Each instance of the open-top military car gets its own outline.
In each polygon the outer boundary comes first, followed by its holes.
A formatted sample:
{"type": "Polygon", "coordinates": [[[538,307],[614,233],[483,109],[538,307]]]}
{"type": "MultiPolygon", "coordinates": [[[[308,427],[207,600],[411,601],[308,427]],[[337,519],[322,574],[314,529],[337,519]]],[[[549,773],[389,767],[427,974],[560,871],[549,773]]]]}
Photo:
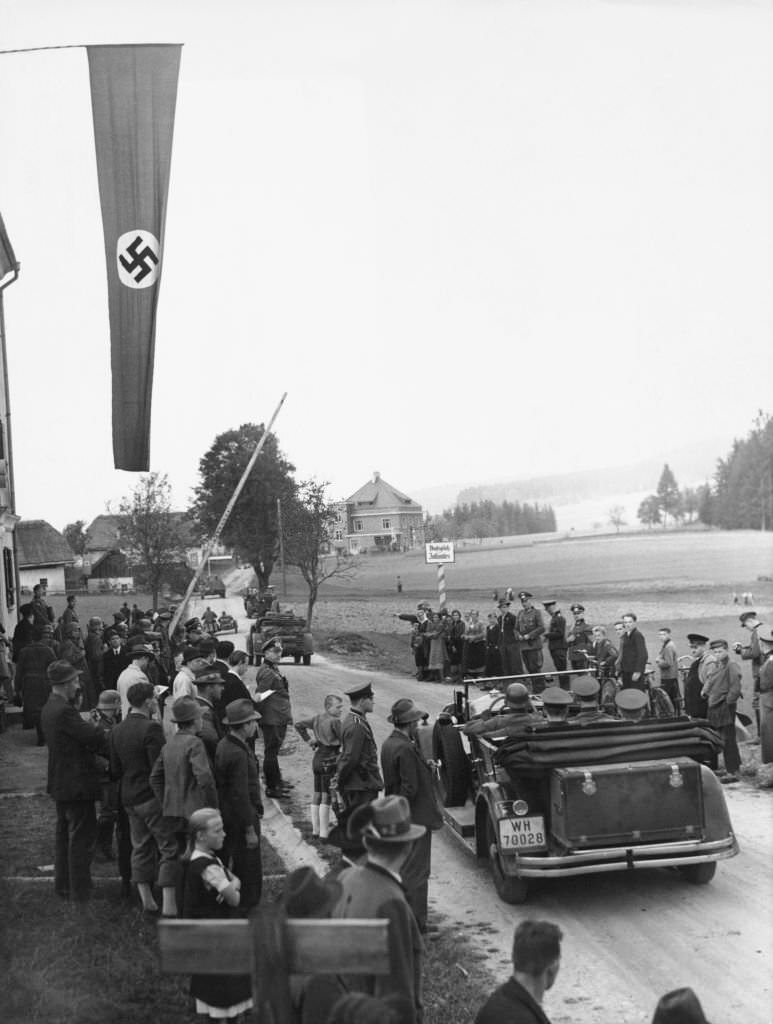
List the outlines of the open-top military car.
{"type": "Polygon", "coordinates": [[[424,734],[431,747],[446,823],[479,858],[489,860],[497,892],[508,903],[523,903],[527,897],[529,880],[643,868],[674,867],[695,884],[707,884],[714,875],[717,861],[739,853],[721,786],[712,769],[722,742],[706,722],[682,718],[636,722],[611,721],[596,725],[548,724],[529,727],[514,735],[466,735],[462,725],[486,709],[495,714],[504,695],[490,693],[471,702],[467,687],[424,734]]]}

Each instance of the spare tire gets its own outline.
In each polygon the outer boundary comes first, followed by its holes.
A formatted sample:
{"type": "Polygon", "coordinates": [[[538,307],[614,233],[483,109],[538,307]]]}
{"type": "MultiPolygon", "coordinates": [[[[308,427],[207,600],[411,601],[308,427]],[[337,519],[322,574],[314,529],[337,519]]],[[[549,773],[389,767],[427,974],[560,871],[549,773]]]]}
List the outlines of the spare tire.
{"type": "Polygon", "coordinates": [[[471,788],[471,767],[458,732],[453,726],[437,724],[435,728],[435,747],[439,764],[437,780],[438,794],[444,807],[464,806],[471,788]]]}

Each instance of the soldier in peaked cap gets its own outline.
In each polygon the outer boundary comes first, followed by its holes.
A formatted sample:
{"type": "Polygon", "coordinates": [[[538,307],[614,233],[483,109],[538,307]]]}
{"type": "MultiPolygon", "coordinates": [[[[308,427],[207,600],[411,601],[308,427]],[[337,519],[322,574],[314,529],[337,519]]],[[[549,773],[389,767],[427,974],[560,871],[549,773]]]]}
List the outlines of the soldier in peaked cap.
{"type": "Polygon", "coordinates": [[[615,703],[620,713],[620,717],[626,721],[640,721],[646,717],[645,710],[648,704],[648,698],[646,692],[630,687],[619,691],[615,694],[615,703]]]}
{"type": "Polygon", "coordinates": [[[263,662],[256,673],[256,698],[259,702],[261,718],[260,726],[264,742],[264,758],[263,769],[267,795],[273,798],[285,798],[293,785],[283,779],[279,763],[278,756],[289,725],[292,721],[292,712],[288,681],[278,668],[282,655],[281,641],[277,636],[262,645],[263,662]]]}
{"type": "Polygon", "coordinates": [[[351,706],[342,723],[341,749],[332,786],[337,789],[341,801],[344,805],[344,819],[356,808],[369,803],[376,798],[384,783],[379,768],[378,748],[371,728],[366,717],[373,710],[374,702],[373,688],[369,682],[359,684],[344,692],[350,701],[351,706]]]}
{"type": "Polygon", "coordinates": [[[570,607],[574,620],[567,638],[569,660],[572,669],[587,669],[588,665],[586,654],[590,651],[592,642],[592,626],[585,621],[585,609],[582,604],[574,603],[570,607]]]}
{"type": "Polygon", "coordinates": [[[569,720],[569,724],[585,726],[611,722],[615,722],[614,718],[601,711],[598,704],[600,689],[600,684],[598,680],[590,676],[582,676],[571,679],[571,689],[578,701],[580,709],[578,714],[569,720]]]}
{"type": "Polygon", "coordinates": [[[568,718],[568,708],[574,702],[573,697],[570,693],[558,686],[552,686],[546,688],[541,695],[546,720],[549,724],[566,722],[568,718]]]}
{"type": "Polygon", "coordinates": [[[542,640],[545,628],[541,613],[533,604],[533,594],[523,589],[518,595],[522,607],[516,616],[516,633],[518,638],[520,655],[526,672],[532,674],[539,673],[543,665],[542,640]]]}
{"type": "Polygon", "coordinates": [[[753,688],[752,706],[757,724],[758,738],[760,734],[760,674],[763,657],[759,639],[760,628],[765,628],[755,612],[750,609],[740,614],[739,619],[740,623],[749,633],[748,644],[738,643],[734,645],[735,653],[741,655],[742,660],[749,660],[751,664],[753,688]]]}
{"type": "MultiPolygon", "coordinates": [[[[564,672],[567,668],[566,620],[555,599],[551,599],[542,603],[550,618],[545,634],[549,651],[555,668],[557,672],[564,672]]],[[[568,690],[569,685],[567,677],[563,677],[559,684],[568,690]]]]}
{"type": "Polygon", "coordinates": [[[422,933],[427,932],[428,888],[431,865],[431,832],[442,827],[443,821],[434,792],[432,773],[418,746],[419,723],[427,716],[410,698],[403,698],[393,704],[388,719],[394,726],[393,733],[382,743],[381,760],[385,794],[403,796],[409,802],[411,821],[426,828],[425,834],[417,839],[401,873],[407,899],[422,933]]]}
{"type": "Polygon", "coordinates": [[[715,666],[716,661],[709,648],[709,637],[699,633],[691,633],[686,636],[690,650],[690,654],[693,659],[684,684],[684,711],[689,717],[706,719],[708,711],[708,702],[701,694],[715,666]]]}

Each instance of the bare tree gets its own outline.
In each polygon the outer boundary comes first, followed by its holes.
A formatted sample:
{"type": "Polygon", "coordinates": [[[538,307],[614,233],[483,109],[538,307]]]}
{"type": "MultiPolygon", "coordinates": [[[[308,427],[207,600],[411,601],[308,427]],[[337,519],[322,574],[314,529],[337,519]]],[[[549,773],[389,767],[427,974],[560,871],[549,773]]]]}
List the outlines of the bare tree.
{"type": "Polygon", "coordinates": [[[332,532],[338,516],[326,499],[325,492],[327,485],[312,479],[299,483],[296,498],[283,511],[283,537],[286,563],[297,567],[308,588],[307,610],[306,614],[307,626],[311,626],[314,608],[322,584],[331,578],[353,579],[359,567],[359,560],[337,553],[328,553],[331,549],[332,532]]]}
{"type": "Polygon", "coordinates": [[[624,507],[618,504],[613,506],[609,510],[609,523],[615,527],[617,533],[619,533],[621,527],[627,524],[624,517],[625,513],[624,507]]]}

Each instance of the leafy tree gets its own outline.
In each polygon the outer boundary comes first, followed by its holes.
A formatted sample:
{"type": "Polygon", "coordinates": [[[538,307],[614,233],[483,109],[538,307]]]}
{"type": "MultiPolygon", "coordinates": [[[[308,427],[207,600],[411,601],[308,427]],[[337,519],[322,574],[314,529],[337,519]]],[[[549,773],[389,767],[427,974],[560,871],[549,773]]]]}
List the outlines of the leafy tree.
{"type": "Polygon", "coordinates": [[[662,520],[664,529],[669,515],[676,519],[679,515],[681,506],[680,491],[675,477],[667,462],[663,468],[657,487],[656,493],[663,516],[662,520]]]}
{"type": "Polygon", "coordinates": [[[625,513],[624,507],[618,504],[613,506],[609,510],[609,523],[615,527],[617,533],[619,533],[621,526],[627,525],[624,517],[625,513]]]}
{"type": "Polygon", "coordinates": [[[348,579],[355,577],[359,564],[358,560],[338,553],[324,554],[331,547],[330,543],[337,519],[337,514],[326,499],[325,491],[328,484],[310,480],[299,483],[295,499],[282,509],[284,551],[286,562],[297,567],[308,588],[308,594],[306,615],[307,625],[311,625],[314,607],[322,584],[331,578],[348,579]]]}
{"type": "Polygon", "coordinates": [[[75,522],[67,524],[64,528],[62,532],[69,544],[75,554],[82,556],[85,552],[88,535],[86,529],[86,522],[83,520],[76,520],[75,522]]]}
{"type": "Polygon", "coordinates": [[[699,489],[689,487],[685,487],[681,493],[681,500],[682,509],[687,518],[687,522],[692,522],[698,514],[700,497],[699,496],[699,489]]]}
{"type": "MultiPolygon", "coordinates": [[[[276,437],[272,434],[268,438],[221,535],[223,543],[233,548],[242,559],[253,566],[261,591],[268,585],[279,550],[279,536],[277,504],[279,498],[283,509],[289,507],[296,494],[296,485],[292,475],[296,467],[287,461],[279,449],[276,437]]],[[[203,538],[212,535],[258,442],[265,432],[265,426],[248,423],[218,435],[209,450],[200,461],[199,468],[201,482],[196,488],[191,513],[203,538]]]]}
{"type": "Polygon", "coordinates": [[[650,495],[640,503],[637,513],[638,519],[645,525],[651,528],[653,525],[661,522],[661,505],[659,495],[650,495]]]}
{"type": "Polygon", "coordinates": [[[715,507],[715,500],[713,490],[708,482],[697,489],[698,499],[698,505],[697,512],[699,520],[706,525],[714,525],[715,507]]]}
{"type": "Polygon", "coordinates": [[[164,582],[176,581],[180,563],[184,562],[186,545],[179,519],[173,512],[171,506],[171,489],[166,475],[151,473],[141,477],[129,495],[122,498],[119,504],[119,513],[122,517],[121,539],[127,555],[134,568],[135,579],[141,588],[149,590],[155,607],[164,582]]]}

